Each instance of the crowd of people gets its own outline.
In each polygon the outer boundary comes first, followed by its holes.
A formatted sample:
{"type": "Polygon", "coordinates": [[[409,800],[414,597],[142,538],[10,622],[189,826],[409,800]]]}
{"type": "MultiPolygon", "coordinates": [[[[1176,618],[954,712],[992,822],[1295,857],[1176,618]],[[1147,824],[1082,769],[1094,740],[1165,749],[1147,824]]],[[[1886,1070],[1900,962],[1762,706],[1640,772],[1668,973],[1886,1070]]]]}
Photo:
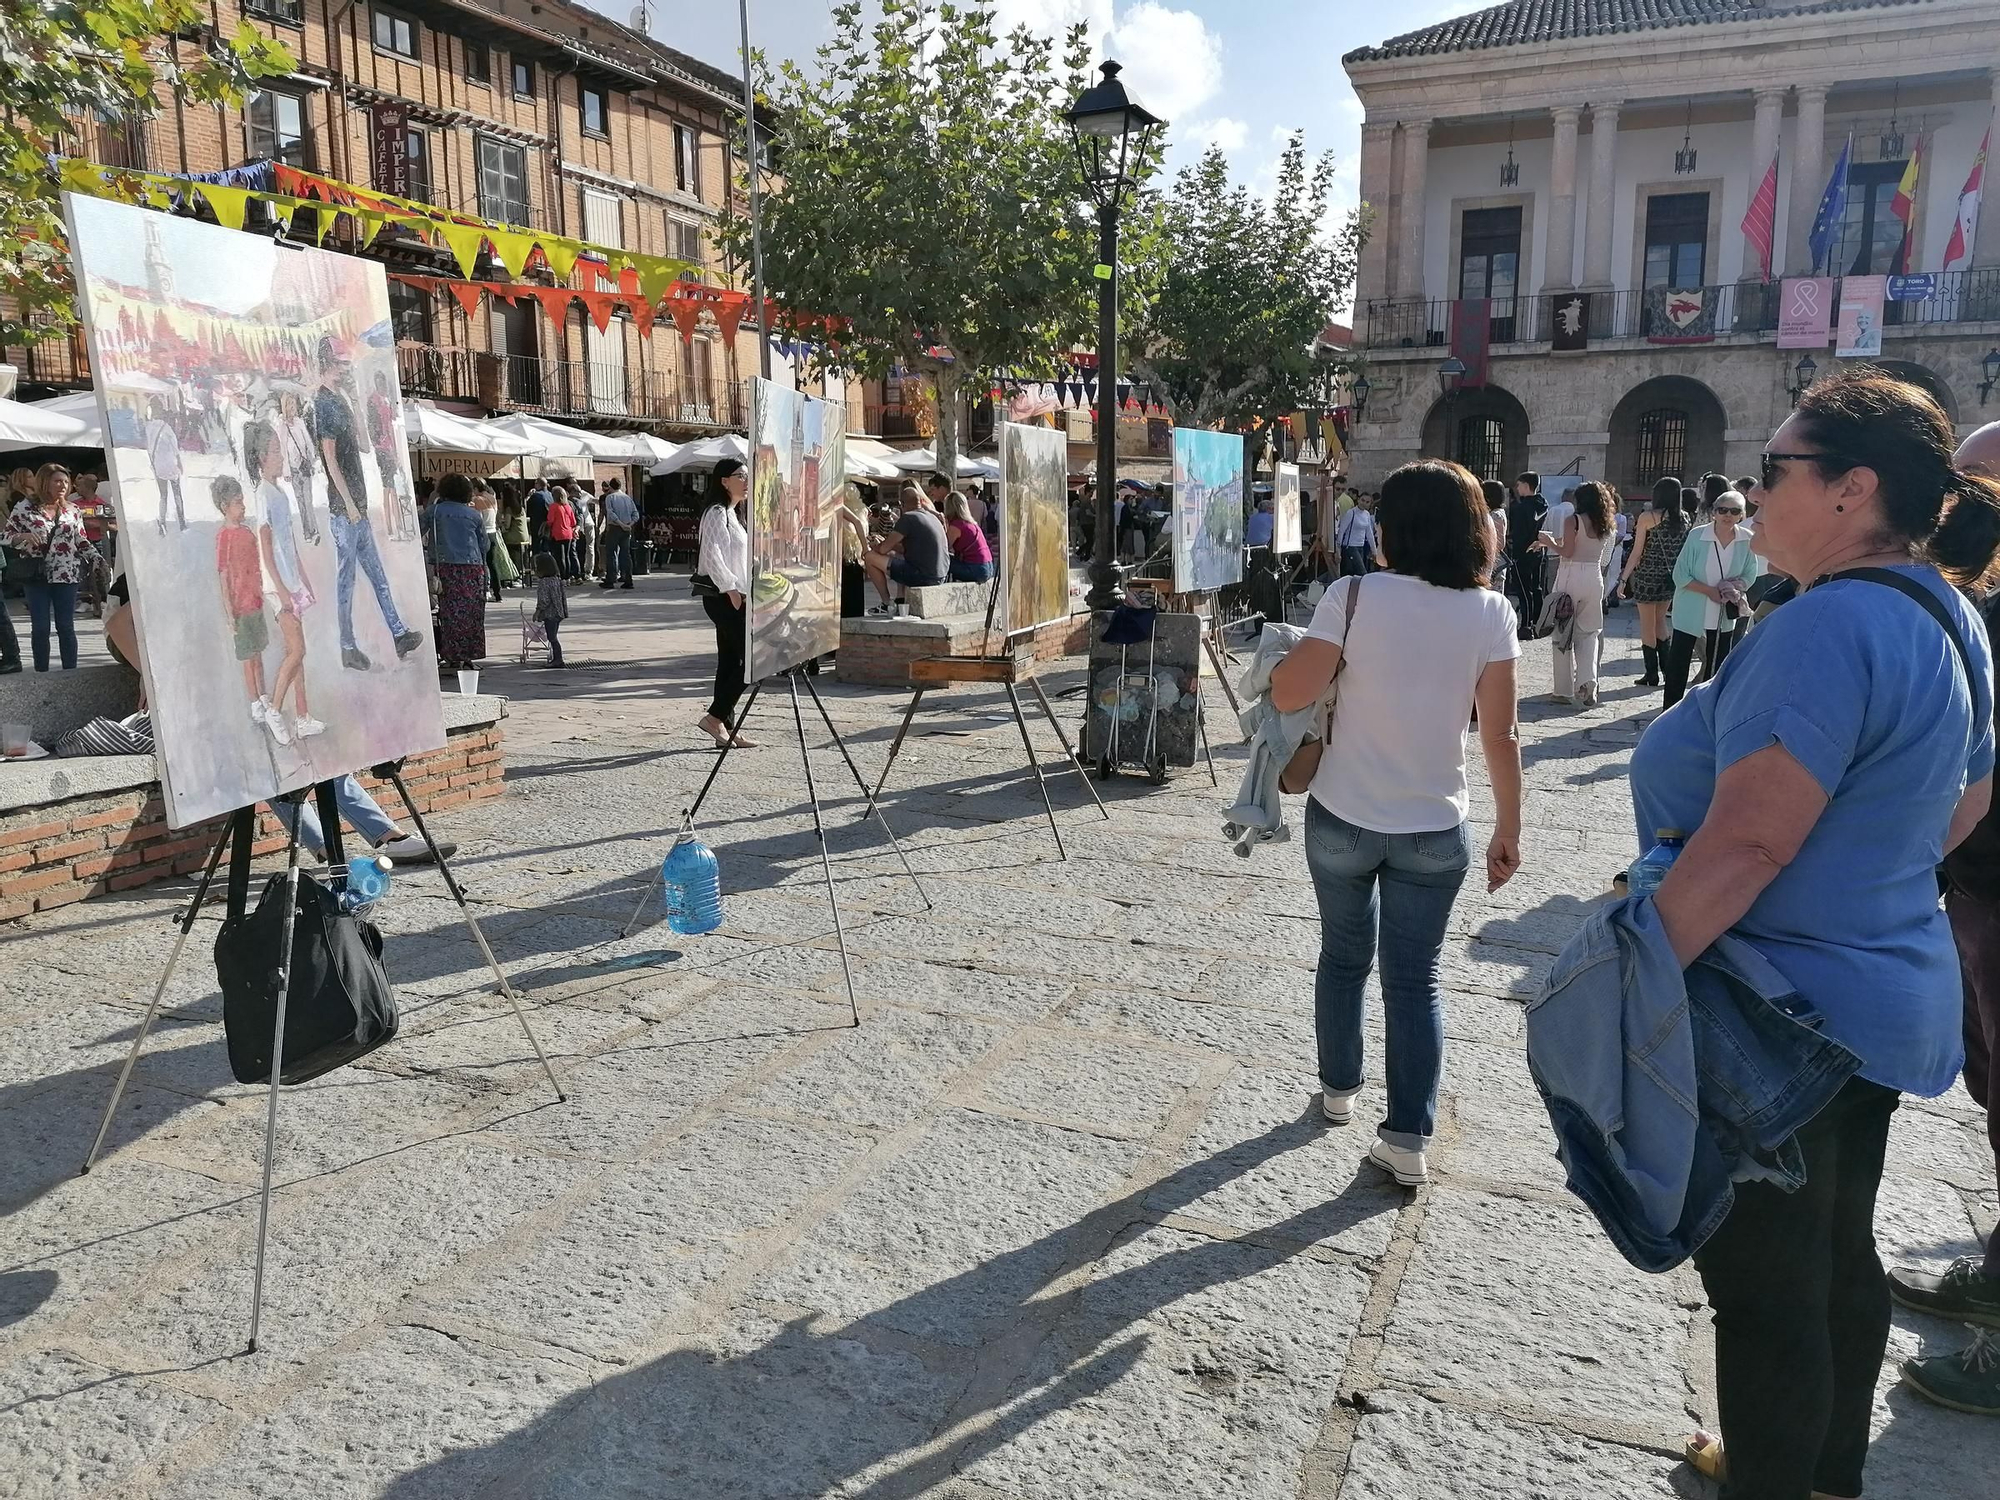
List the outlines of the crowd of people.
{"type": "MultiPolygon", "coordinates": [[[[1593,1013],[1669,1019],[1647,1049],[1717,1020],[1674,998],[1726,935],[1776,976],[1723,987],[1743,1026],[1807,1038],[1843,1066],[1752,1080],[1716,1055],[1695,1058],[1695,1106],[1798,1108],[1804,1121],[1768,1162],[1740,1164],[1690,1246],[1715,1319],[1719,1433],[1688,1438],[1688,1461],[1722,1483],[1725,1500],[1859,1496],[1892,1300],[1976,1326],[1968,1347],[1904,1361],[1904,1382],[1939,1404],[2000,1416],[2000,1234],[1942,1272],[1882,1267],[1873,1221],[1891,1118],[1903,1094],[1937,1097],[1962,1074],[2000,1147],[2000,818],[1993,806],[1994,684],[1988,629],[2000,612],[2000,423],[1954,447],[1951,424],[1927,392],[1866,371],[1819,382],[1769,441],[1757,480],[1663,481],[1628,534],[1607,485],[1586,481],[1553,506],[1526,473],[1510,498],[1442,460],[1408,463],[1353,507],[1355,545],[1374,549],[1349,584],[1327,588],[1306,631],[1269,678],[1274,711],[1326,710],[1325,747],[1310,785],[1305,844],[1323,928],[1315,998],[1322,1116],[1346,1125],[1364,1088],[1362,1001],[1368,972],[1380,969],[1387,1097],[1369,1157],[1401,1184],[1425,1182],[1443,1052],[1441,957],[1451,903],[1474,858],[1467,815],[1466,723],[1476,722],[1493,788],[1494,823],[1484,856],[1489,891],[1535,856],[1523,842],[1514,671],[1524,640],[1552,636],[1561,695],[1594,699],[1604,611],[1626,592],[1639,604],[1647,683],[1663,688],[1664,711],[1647,726],[1629,766],[1638,847],[1677,829],[1686,845],[1655,893],[1629,897],[1596,921],[1631,923],[1671,953],[1665,974],[1632,956],[1605,970],[1593,1013]]],[[[1589,1053],[1605,1095],[1641,1110],[1649,1062],[1626,1046],[1589,1053]]],[[[1632,1198],[1698,1164],[1620,1158],[1632,1198]]],[[[1576,1185],[1578,1124],[1552,1108],[1576,1185]]]]}

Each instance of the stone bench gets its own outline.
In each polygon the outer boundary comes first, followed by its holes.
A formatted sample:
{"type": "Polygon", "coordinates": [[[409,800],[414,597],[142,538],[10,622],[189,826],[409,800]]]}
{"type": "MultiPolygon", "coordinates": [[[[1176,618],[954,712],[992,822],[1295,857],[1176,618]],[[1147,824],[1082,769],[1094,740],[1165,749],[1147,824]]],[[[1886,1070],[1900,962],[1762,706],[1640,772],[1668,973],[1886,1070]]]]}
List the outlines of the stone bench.
{"type": "MultiPolygon", "coordinates": [[[[222,818],[179,830],[168,828],[153,756],[101,756],[0,762],[0,921],[201,869],[221,830],[222,818]]],[[[420,812],[427,814],[491,799],[503,791],[503,729],[507,701],[498,695],[442,695],[447,745],[408,759],[403,779],[420,812]]],[[[256,853],[280,853],[287,843],[286,831],[267,810],[258,819],[256,853]]],[[[394,789],[363,772],[359,778],[393,818],[406,816],[394,789]]],[[[56,683],[101,670],[124,671],[136,687],[136,675],[116,667],[36,675],[56,683]]],[[[78,710],[55,705],[41,710],[50,717],[29,722],[58,723],[78,710]]],[[[29,699],[0,697],[0,716],[24,710],[29,699]]],[[[132,711],[130,701],[121,713],[102,706],[94,710],[116,718],[132,711]]]]}
{"type": "Polygon", "coordinates": [[[993,582],[983,583],[950,583],[906,589],[906,600],[909,616],[921,619],[939,619],[962,616],[975,617],[983,621],[993,589],[993,582]]]}
{"type": "Polygon", "coordinates": [[[67,671],[29,672],[0,676],[0,723],[27,724],[30,738],[52,750],[61,736],[97,717],[122,719],[136,710],[140,696],[140,675],[117,662],[100,662],[67,671]]]}

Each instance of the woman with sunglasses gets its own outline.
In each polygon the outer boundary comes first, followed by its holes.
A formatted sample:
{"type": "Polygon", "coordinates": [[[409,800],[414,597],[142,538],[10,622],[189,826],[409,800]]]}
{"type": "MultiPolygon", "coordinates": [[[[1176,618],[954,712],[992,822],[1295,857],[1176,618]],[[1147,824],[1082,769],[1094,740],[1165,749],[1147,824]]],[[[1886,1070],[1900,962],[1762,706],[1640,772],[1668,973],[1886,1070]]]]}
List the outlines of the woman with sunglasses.
{"type": "Polygon", "coordinates": [[[1743,524],[1746,506],[1742,495],[1727,489],[1713,498],[1710,521],[1690,528],[1672,572],[1675,589],[1671,614],[1671,636],[1666,648],[1664,706],[1673,707],[1684,695],[1695,646],[1702,641],[1704,666],[1701,682],[1711,680],[1747,627],[1750,611],[1746,594],[1757,573],[1757,559],[1751,548],[1751,533],[1743,524]]]}
{"type": "Polygon", "coordinates": [[[2000,484],[1955,469],[1951,423],[1926,391],[1875,372],[1818,381],[1772,438],[1766,455],[1755,546],[1778,570],[1809,585],[1722,662],[1710,684],[1659,716],[1638,744],[1629,769],[1638,827],[1647,841],[1659,827],[1692,833],[1652,901],[1661,930],[1684,965],[1726,933],[1755,950],[1797,994],[1795,1016],[1853,1053],[1859,1068],[1785,1148],[1803,1182],[1737,1181],[1727,1216],[1694,1256],[1714,1316],[1719,1439],[1699,1433],[1687,1445],[1691,1463],[1723,1481],[1722,1500],[1861,1495],[1872,1408],[1890,1323],[1890,1295],[1872,1229],[1891,1117],[1904,1091],[1932,1098],[1951,1088],[1963,1060],[1961,973],[1933,871],[1989,808],[1994,754],[1992,658],[1979,618],[1958,590],[1990,582],[2000,550],[2000,484]]]}

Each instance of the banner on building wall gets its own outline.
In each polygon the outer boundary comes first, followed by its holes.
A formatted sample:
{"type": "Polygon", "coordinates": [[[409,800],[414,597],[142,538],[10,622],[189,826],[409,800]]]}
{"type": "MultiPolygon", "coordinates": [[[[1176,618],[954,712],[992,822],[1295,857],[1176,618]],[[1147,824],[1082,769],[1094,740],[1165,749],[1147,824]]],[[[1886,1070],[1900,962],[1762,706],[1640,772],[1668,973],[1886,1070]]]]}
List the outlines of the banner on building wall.
{"type": "Polygon", "coordinates": [[[1704,287],[1681,289],[1655,287],[1645,291],[1644,328],[1649,342],[1670,344],[1708,342],[1715,338],[1716,288],[1704,287]]]}
{"type": "Polygon", "coordinates": [[[409,110],[405,104],[384,101],[371,105],[372,174],[375,187],[382,192],[406,197],[410,191],[408,146],[409,140],[409,110]]]}
{"type": "Polygon", "coordinates": [[[1841,282],[1836,356],[1843,358],[1875,358],[1881,356],[1883,315],[1887,277],[1877,275],[1844,277],[1841,282]]]}
{"type": "Polygon", "coordinates": [[[1459,389],[1467,390],[1486,387],[1488,378],[1488,359],[1490,336],[1491,301],[1485,298],[1464,298],[1452,303],[1449,334],[1451,354],[1465,366],[1459,389]]]}
{"type": "Polygon", "coordinates": [[[1905,275],[1892,275],[1887,278],[1887,300],[1894,302],[1912,302],[1932,300],[1940,293],[1940,273],[1914,273],[1905,275]]]}
{"type": "Polygon", "coordinates": [[[1558,295],[1552,299],[1551,347],[1554,352],[1579,352],[1588,349],[1590,294],[1586,292],[1573,292],[1558,295]]]}
{"type": "Polygon", "coordinates": [[[1833,298],[1832,278],[1798,277],[1784,279],[1781,284],[1779,317],[1776,347],[1780,349],[1824,349],[1830,337],[1833,298]]]}

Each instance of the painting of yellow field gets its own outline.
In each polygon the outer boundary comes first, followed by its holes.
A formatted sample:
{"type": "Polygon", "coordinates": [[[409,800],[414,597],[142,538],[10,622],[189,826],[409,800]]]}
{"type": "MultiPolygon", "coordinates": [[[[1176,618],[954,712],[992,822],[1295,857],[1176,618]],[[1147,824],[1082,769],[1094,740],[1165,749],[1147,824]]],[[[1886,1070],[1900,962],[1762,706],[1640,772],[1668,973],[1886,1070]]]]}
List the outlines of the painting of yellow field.
{"type": "Polygon", "coordinates": [[[1005,630],[1015,633],[1068,617],[1069,591],[1067,496],[1067,440],[1062,430],[1003,422],[1000,441],[1003,545],[1001,561],[1005,604],[1005,630]]]}

